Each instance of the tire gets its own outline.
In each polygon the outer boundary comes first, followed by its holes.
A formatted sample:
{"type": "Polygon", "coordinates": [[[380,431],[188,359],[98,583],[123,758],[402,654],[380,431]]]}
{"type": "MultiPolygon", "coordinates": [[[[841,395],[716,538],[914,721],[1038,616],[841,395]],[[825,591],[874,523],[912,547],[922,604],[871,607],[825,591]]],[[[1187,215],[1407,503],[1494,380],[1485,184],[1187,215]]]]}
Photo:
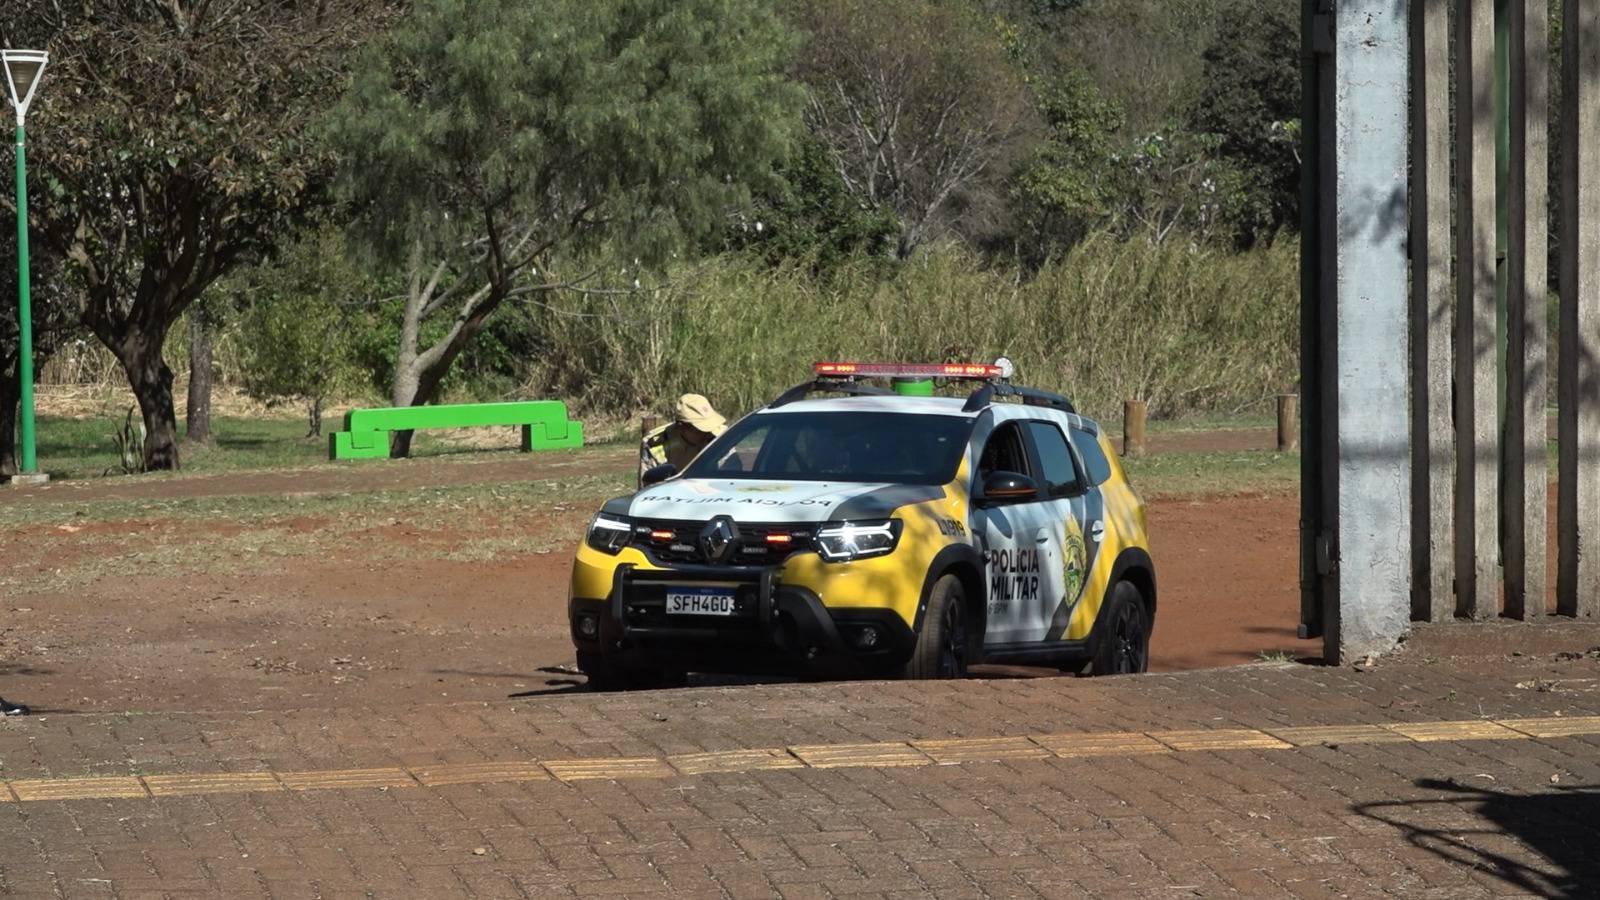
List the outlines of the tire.
{"type": "Polygon", "coordinates": [[[965,678],[972,649],[970,624],[964,590],[958,578],[953,575],[944,575],[933,586],[923,620],[923,625],[910,660],[906,663],[903,673],[906,678],[917,679],[965,678]]]}
{"type": "Polygon", "coordinates": [[[1121,581],[1114,585],[1095,635],[1089,672],[1093,676],[1142,673],[1148,670],[1149,654],[1150,624],[1146,605],[1140,591],[1130,582],[1121,581]]]}
{"type": "Polygon", "coordinates": [[[687,680],[686,673],[678,670],[625,668],[609,663],[600,653],[593,651],[579,651],[577,655],[578,668],[587,676],[587,688],[592,691],[608,692],[634,690],[646,690],[683,686],[687,680]]]}

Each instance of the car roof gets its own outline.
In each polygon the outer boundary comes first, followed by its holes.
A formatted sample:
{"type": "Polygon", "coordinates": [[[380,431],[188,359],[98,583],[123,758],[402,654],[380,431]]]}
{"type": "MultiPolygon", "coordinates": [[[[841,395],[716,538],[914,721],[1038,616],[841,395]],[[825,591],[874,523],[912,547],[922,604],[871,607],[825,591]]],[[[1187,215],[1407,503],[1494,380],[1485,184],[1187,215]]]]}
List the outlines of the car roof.
{"type": "Polygon", "coordinates": [[[896,395],[829,397],[799,400],[775,407],[761,408],[756,414],[775,414],[833,412],[866,412],[908,415],[937,415],[974,418],[991,409],[999,420],[1024,419],[1052,420],[1087,428],[1098,433],[1098,424],[1082,415],[1035,405],[1006,402],[997,402],[970,411],[966,409],[966,399],[957,397],[916,397],[896,395]]]}
{"type": "Polygon", "coordinates": [[[914,397],[895,395],[859,396],[827,397],[799,400],[779,406],[763,408],[757,412],[764,414],[777,414],[851,411],[915,415],[941,415],[974,418],[983,410],[966,411],[964,398],[946,397],[914,397]]]}

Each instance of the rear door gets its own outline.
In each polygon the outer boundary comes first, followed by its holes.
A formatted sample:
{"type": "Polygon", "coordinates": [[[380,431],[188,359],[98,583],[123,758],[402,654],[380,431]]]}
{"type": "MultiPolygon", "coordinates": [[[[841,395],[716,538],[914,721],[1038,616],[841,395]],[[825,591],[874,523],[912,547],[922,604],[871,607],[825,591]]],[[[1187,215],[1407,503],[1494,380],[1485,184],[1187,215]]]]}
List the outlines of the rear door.
{"type": "Polygon", "coordinates": [[[1074,610],[1081,601],[1104,534],[1104,504],[1100,489],[1071,438],[1074,426],[1071,422],[1051,419],[1028,421],[1029,437],[1040,462],[1044,490],[1050,510],[1054,542],[1059,549],[1059,590],[1054,604],[1043,616],[1035,640],[1056,641],[1064,639],[1074,610]]]}

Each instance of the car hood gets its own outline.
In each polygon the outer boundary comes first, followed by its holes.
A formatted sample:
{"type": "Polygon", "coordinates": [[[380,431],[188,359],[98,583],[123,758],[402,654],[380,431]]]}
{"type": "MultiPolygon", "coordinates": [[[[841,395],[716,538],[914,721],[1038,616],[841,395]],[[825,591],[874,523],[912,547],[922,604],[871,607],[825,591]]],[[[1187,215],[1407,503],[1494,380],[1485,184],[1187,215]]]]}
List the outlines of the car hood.
{"type": "Polygon", "coordinates": [[[943,487],[913,486],[878,483],[856,483],[727,479],[684,479],[680,477],[646,488],[629,498],[627,514],[641,518],[687,521],[706,521],[725,514],[737,521],[772,523],[881,518],[910,503],[926,502],[945,496],[943,487]]]}

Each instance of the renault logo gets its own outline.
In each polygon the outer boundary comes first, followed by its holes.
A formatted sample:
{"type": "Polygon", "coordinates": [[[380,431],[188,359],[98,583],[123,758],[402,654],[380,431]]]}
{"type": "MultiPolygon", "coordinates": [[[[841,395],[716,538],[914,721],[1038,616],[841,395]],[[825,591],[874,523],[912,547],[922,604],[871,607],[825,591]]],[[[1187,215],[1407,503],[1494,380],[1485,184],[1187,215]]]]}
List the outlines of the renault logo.
{"type": "Polygon", "coordinates": [[[725,562],[738,536],[737,528],[728,516],[719,516],[709,522],[701,532],[699,538],[700,548],[707,562],[714,563],[725,562]]]}

